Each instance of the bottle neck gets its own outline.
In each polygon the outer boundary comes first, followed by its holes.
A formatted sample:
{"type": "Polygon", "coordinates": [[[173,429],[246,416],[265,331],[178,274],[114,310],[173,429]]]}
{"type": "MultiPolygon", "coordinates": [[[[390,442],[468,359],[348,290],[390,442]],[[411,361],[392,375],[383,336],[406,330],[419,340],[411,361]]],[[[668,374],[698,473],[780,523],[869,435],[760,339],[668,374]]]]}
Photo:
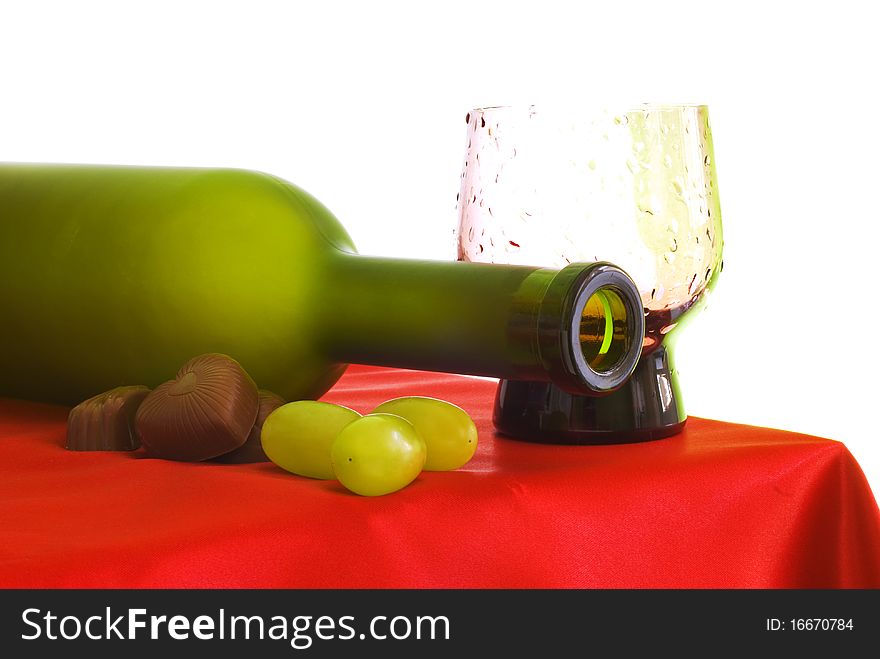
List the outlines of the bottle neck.
{"type": "Polygon", "coordinates": [[[550,381],[573,393],[600,394],[614,390],[626,380],[638,362],[644,331],[644,319],[637,289],[626,273],[609,264],[574,264],[561,270],[524,266],[379,258],[338,253],[332,257],[318,303],[320,344],[327,357],[341,363],[357,363],[497,377],[506,379],[550,381]]]}

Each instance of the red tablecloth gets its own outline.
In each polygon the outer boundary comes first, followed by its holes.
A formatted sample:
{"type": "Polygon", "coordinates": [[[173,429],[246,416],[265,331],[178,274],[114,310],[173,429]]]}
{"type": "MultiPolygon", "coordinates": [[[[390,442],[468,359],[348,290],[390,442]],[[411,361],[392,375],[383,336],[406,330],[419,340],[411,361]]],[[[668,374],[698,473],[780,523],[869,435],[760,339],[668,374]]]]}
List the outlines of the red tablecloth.
{"type": "Polygon", "coordinates": [[[880,511],[861,470],[842,443],[804,435],[693,418],[679,437],[642,444],[576,447],[535,445],[494,436],[490,420],[495,382],[452,375],[353,366],[325,399],[367,412],[378,403],[399,395],[429,395],[455,402],[473,415],[481,434],[475,459],[456,472],[424,473],[410,486],[392,495],[368,499],[348,493],[338,483],[295,477],[268,463],[246,465],[190,464],[148,458],[142,453],[77,453],[63,449],[67,408],[0,399],[0,587],[98,587],[121,588],[182,587],[357,588],[370,587],[725,588],[880,587],[880,511]]]}

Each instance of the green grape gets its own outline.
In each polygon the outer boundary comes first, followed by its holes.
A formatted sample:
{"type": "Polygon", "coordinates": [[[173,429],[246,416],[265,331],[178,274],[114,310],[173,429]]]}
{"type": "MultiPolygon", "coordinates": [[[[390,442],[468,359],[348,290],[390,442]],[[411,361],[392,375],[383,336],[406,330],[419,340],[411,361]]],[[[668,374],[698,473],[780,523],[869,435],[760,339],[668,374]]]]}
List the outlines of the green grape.
{"type": "Polygon", "coordinates": [[[266,418],[261,431],[261,441],[264,452],[271,461],[280,467],[295,474],[321,479],[335,479],[330,457],[330,451],[333,441],[342,429],[361,417],[360,413],[346,407],[319,401],[303,400],[285,404],[275,410],[266,418]]]}
{"type": "Polygon", "coordinates": [[[411,423],[398,416],[389,414],[368,414],[346,426],[336,438],[331,447],[331,459],[335,475],[343,486],[359,495],[370,496],[384,495],[399,490],[413,481],[422,470],[427,452],[425,443],[411,423]]]}
{"type": "Polygon", "coordinates": [[[387,401],[374,409],[372,413],[386,413],[398,415],[409,421],[424,440],[427,446],[427,456],[424,469],[432,471],[443,471],[457,469],[469,461],[475,453],[478,437],[476,426],[470,417],[463,409],[449,402],[429,397],[410,396],[387,401]]]}

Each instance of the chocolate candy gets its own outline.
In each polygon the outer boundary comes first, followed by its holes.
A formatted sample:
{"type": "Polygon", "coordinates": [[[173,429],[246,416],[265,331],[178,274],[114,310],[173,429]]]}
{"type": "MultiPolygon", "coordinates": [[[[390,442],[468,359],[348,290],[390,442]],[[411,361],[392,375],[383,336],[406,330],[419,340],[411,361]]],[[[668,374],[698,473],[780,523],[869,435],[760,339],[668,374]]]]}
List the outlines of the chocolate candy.
{"type": "Polygon", "coordinates": [[[217,353],[208,353],[194,358],[181,367],[176,378],[160,385],[146,397],[137,411],[135,427],[140,440],[150,456],[185,461],[201,461],[232,451],[245,443],[256,421],[259,407],[258,391],[254,382],[240,364],[229,356],[217,353]]]}
{"type": "Polygon", "coordinates": [[[215,461],[225,463],[245,463],[264,462],[269,460],[263,449],[261,441],[261,433],[264,422],[269,414],[286,402],[277,394],[261,389],[259,393],[259,409],[255,423],[245,443],[240,447],[230,452],[216,457],[215,461]]]}
{"type": "Polygon", "coordinates": [[[134,430],[135,415],[140,405],[151,391],[147,386],[121,386],[95,396],[75,406],[69,413],[65,448],[76,451],[130,451],[138,448],[140,444],[134,430]]]}

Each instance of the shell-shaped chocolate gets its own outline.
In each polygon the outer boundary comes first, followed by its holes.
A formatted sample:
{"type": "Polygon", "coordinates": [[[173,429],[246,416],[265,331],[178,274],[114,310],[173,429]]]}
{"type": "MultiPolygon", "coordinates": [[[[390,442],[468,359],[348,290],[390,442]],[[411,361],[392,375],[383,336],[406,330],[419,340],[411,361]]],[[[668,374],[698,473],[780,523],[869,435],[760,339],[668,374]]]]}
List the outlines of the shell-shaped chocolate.
{"type": "Polygon", "coordinates": [[[259,404],[258,392],[255,383],[238,362],[224,354],[210,353],[193,358],[178,371],[176,378],[160,385],[143,401],[136,415],[136,431],[147,452],[154,457],[185,461],[201,461],[229,452],[244,444],[256,420],[259,404]]]}
{"type": "Polygon", "coordinates": [[[218,456],[213,460],[224,463],[235,464],[262,462],[269,460],[263,449],[261,441],[261,432],[263,424],[270,413],[287,402],[284,399],[270,391],[260,389],[259,394],[259,408],[257,418],[248,438],[242,446],[228,453],[218,456]]]}
{"type": "Polygon", "coordinates": [[[150,392],[147,386],[121,386],[92,397],[74,407],[69,413],[65,448],[77,451],[128,451],[136,449],[141,445],[134,430],[135,415],[140,405],[150,392]]]}

